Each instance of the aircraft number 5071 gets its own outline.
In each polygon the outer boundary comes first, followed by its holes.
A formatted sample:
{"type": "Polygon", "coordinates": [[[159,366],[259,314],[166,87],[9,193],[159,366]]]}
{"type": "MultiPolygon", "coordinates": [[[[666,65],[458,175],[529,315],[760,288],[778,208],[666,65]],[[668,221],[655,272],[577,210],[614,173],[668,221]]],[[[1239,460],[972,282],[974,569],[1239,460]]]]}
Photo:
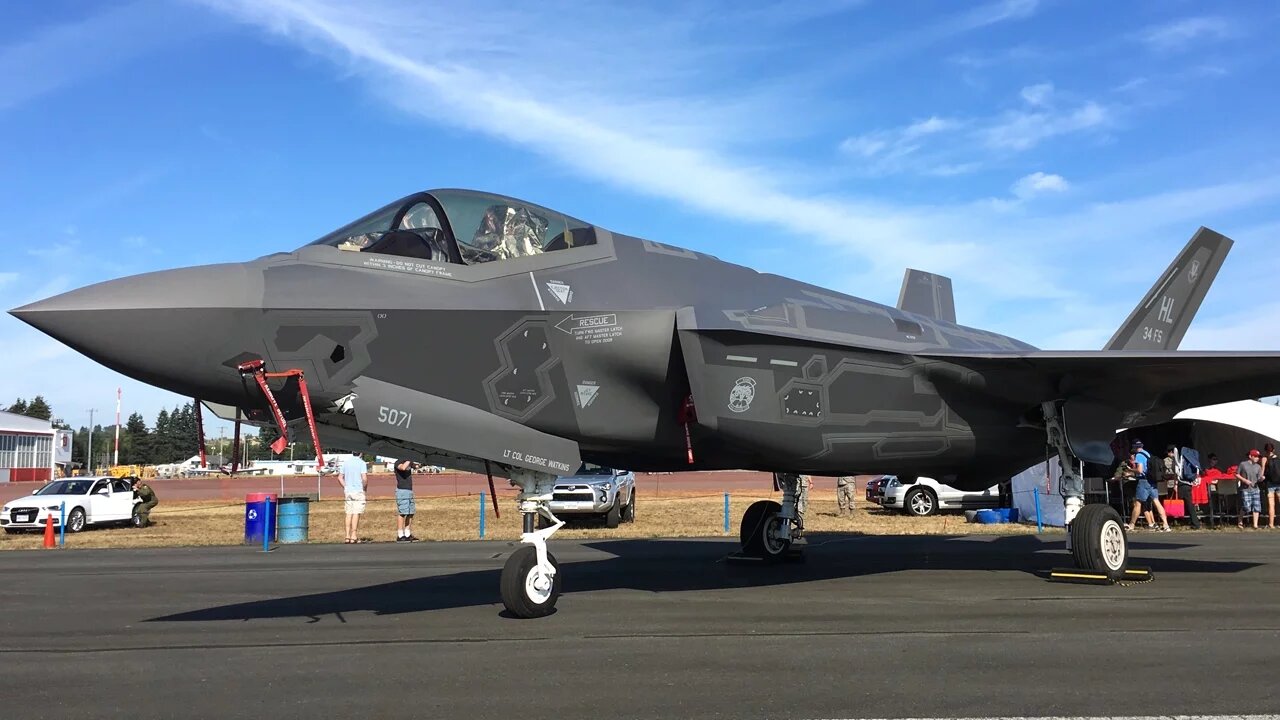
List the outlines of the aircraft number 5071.
{"type": "Polygon", "coordinates": [[[407,412],[383,406],[380,406],[378,417],[380,422],[393,426],[398,426],[408,429],[412,420],[412,413],[407,412]]]}

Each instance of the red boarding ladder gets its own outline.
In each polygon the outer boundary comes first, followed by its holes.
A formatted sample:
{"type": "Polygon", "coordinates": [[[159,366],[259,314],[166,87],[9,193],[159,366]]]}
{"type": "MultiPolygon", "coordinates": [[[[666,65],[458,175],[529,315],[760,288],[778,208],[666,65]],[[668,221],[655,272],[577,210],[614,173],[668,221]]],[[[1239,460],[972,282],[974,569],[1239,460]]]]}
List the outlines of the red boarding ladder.
{"type": "MultiPolygon", "coordinates": [[[[266,380],[296,377],[299,382],[299,389],[316,455],[317,470],[324,466],[323,450],[319,440],[315,418],[303,371],[296,369],[292,369],[281,372],[266,372],[264,360],[258,359],[241,363],[237,369],[244,377],[252,376],[267,399],[281,436],[270,445],[274,453],[281,454],[288,444],[287,424],[273,392],[266,380]]],[[[238,468],[238,451],[240,436],[240,420],[238,411],[235,425],[234,452],[231,467],[232,475],[238,468]]],[[[205,455],[203,434],[201,431],[201,456],[203,465],[205,455]]],[[[197,416],[199,419],[199,400],[197,400],[197,416]]]]}

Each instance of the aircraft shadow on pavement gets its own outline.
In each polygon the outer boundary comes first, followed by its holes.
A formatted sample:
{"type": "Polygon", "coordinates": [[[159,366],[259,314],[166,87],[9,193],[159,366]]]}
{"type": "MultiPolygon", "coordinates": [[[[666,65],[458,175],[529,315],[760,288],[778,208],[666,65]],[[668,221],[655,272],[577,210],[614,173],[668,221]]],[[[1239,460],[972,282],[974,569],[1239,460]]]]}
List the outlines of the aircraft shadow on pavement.
{"type": "MultiPolygon", "coordinates": [[[[834,534],[811,534],[804,562],[771,565],[736,565],[725,560],[739,548],[737,542],[697,540],[627,540],[587,542],[584,546],[612,554],[614,558],[561,563],[564,570],[563,593],[572,594],[603,590],[628,589],[659,593],[775,586],[919,570],[1025,573],[1029,582],[1040,582],[1051,568],[1070,565],[1060,542],[1045,542],[1033,536],[1010,536],[976,542],[965,536],[865,536],[834,534]]],[[[419,578],[336,591],[232,604],[153,618],[145,622],[239,621],[296,618],[315,624],[325,617],[360,612],[388,615],[498,604],[499,571],[506,552],[492,559],[494,568],[419,578]]],[[[1157,572],[1198,573],[1239,573],[1259,563],[1162,558],[1134,559],[1134,564],[1147,565],[1157,572]]],[[[1151,544],[1151,548],[1176,549],[1178,544],[1151,544]]]]}

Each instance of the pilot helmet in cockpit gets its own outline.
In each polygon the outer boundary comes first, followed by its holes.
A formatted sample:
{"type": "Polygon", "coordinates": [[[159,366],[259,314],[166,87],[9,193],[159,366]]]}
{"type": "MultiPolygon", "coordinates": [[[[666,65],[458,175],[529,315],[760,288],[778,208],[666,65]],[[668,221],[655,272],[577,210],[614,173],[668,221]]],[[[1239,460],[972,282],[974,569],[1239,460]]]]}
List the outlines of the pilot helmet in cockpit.
{"type": "Polygon", "coordinates": [[[486,209],[470,245],[491,253],[498,259],[504,259],[541,253],[549,224],[549,220],[523,207],[504,205],[494,205],[486,209]]]}

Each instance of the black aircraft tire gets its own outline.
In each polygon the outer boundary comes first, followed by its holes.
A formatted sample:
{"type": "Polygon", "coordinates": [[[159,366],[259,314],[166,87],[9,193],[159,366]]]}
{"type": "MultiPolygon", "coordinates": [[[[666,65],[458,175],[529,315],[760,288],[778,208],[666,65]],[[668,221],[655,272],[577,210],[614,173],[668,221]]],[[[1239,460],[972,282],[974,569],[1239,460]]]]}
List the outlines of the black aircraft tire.
{"type": "Polygon", "coordinates": [[[766,541],[766,534],[771,526],[773,520],[781,511],[781,505],[774,501],[757,501],[747,508],[743,516],[740,528],[740,536],[741,552],[745,555],[772,561],[782,560],[790,548],[790,541],[774,545],[766,541]]]}
{"type": "Polygon", "coordinates": [[[1090,504],[1081,509],[1071,524],[1071,538],[1074,560],[1079,569],[1105,573],[1114,579],[1123,576],[1128,562],[1127,538],[1120,515],[1114,508],[1104,504],[1090,504]]]}
{"type": "Polygon", "coordinates": [[[562,575],[558,561],[548,552],[548,561],[557,569],[549,593],[538,593],[531,585],[530,576],[537,565],[537,553],[534,547],[527,545],[515,551],[504,564],[500,579],[500,591],[502,600],[507,611],[519,618],[526,619],[544,617],[551,614],[561,593],[562,575]]]}

